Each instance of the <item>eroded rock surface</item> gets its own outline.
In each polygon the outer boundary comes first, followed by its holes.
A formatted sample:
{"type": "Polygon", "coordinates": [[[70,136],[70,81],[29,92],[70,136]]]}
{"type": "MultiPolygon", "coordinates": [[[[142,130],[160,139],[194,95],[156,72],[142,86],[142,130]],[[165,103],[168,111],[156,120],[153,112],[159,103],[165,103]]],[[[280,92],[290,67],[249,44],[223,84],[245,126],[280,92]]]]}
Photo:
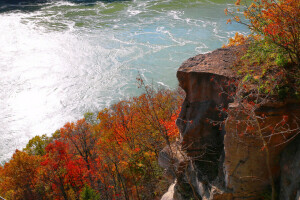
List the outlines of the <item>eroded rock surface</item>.
{"type": "MultiPolygon", "coordinates": [[[[279,180],[280,174],[280,159],[282,151],[289,143],[288,141],[293,139],[293,137],[300,130],[296,130],[299,125],[295,122],[295,116],[300,116],[300,107],[299,102],[278,102],[264,105],[256,111],[256,116],[266,116],[266,119],[259,126],[254,127],[256,130],[256,135],[248,134],[241,136],[239,134],[244,132],[247,127],[240,122],[247,121],[247,115],[241,116],[231,121],[227,121],[225,128],[226,132],[224,140],[225,160],[223,165],[225,176],[226,188],[232,190],[235,197],[246,197],[250,199],[257,199],[263,195],[269,193],[268,189],[271,183],[270,176],[268,170],[270,170],[275,183],[279,180]],[[263,148],[263,140],[258,134],[259,129],[263,129],[261,132],[265,141],[268,143],[269,153],[263,148]],[[277,126],[279,130],[274,131],[271,127],[275,127],[277,126]],[[287,121],[283,123],[283,116],[286,116],[287,121]],[[284,131],[288,129],[292,131],[284,131]],[[268,165],[267,159],[269,159],[269,163],[268,165]],[[240,126],[237,128],[237,123],[240,126]]],[[[229,116],[236,114],[229,111],[229,116]]]]}
{"type": "Polygon", "coordinates": [[[300,198],[300,134],[283,152],[281,158],[281,170],[280,191],[280,200],[292,199],[299,200],[300,198]]]}
{"type": "MultiPolygon", "coordinates": [[[[270,181],[266,164],[266,157],[265,152],[261,150],[262,145],[262,141],[254,137],[244,137],[242,141],[237,135],[235,128],[236,121],[232,121],[225,126],[219,126],[217,122],[225,120],[226,116],[222,115],[216,107],[222,105],[223,109],[228,107],[232,101],[226,94],[233,91],[234,87],[227,83],[236,78],[231,69],[244,46],[219,49],[207,54],[201,54],[189,59],[182,64],[177,73],[177,77],[180,85],[186,92],[186,98],[182,106],[182,110],[176,122],[180,132],[180,140],[176,148],[185,153],[183,157],[166,147],[160,154],[160,165],[166,169],[167,174],[171,175],[171,181],[177,180],[172,191],[174,200],[197,199],[209,200],[254,199],[258,199],[267,192],[270,185],[270,181]],[[175,166],[171,170],[170,166],[175,166]]],[[[287,115],[290,123],[297,117],[300,118],[300,102],[291,102],[289,103],[279,103],[265,106],[261,110],[257,110],[257,114],[263,114],[267,116],[270,124],[277,123],[282,119],[282,115],[287,115]]],[[[270,148],[271,169],[274,180],[279,180],[280,172],[279,162],[281,153],[285,146],[289,144],[284,137],[288,137],[295,134],[295,130],[288,135],[282,136],[278,135],[267,140],[271,146],[280,146],[275,148],[270,148]]],[[[297,129],[295,124],[291,129],[297,129]]],[[[297,164],[291,164],[292,167],[297,164]]]]}
{"type": "MultiPolygon", "coordinates": [[[[223,162],[224,157],[223,153],[224,145],[223,147],[224,130],[219,127],[213,125],[207,121],[208,119],[218,121],[224,120],[224,118],[216,108],[217,105],[222,104],[225,106],[230,102],[227,95],[220,93],[220,86],[233,77],[233,73],[230,68],[236,60],[237,55],[242,49],[234,47],[233,48],[219,49],[207,54],[198,55],[185,61],[176,73],[181,87],[186,91],[186,98],[182,106],[181,112],[176,122],[181,134],[180,142],[181,148],[186,154],[185,159],[172,159],[175,160],[180,160],[175,169],[176,170],[175,177],[177,180],[174,191],[174,199],[185,199],[196,198],[209,199],[213,196],[217,199],[223,199],[228,196],[224,191],[224,179],[222,165],[219,164],[223,162]]],[[[167,150],[162,151],[160,160],[165,160],[167,150]]],[[[166,163],[160,165],[166,167],[166,163]]],[[[230,88],[224,88],[221,89],[229,90],[230,88]]]]}

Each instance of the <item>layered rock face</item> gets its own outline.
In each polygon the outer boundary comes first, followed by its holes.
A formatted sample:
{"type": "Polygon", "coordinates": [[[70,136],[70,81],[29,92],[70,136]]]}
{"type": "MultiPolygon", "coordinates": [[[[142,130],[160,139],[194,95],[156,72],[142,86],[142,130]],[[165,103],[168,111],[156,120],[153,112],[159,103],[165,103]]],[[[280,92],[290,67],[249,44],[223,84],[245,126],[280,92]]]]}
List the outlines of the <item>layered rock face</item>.
{"type": "MultiPolygon", "coordinates": [[[[219,124],[229,116],[224,116],[217,107],[219,106],[230,110],[234,105],[233,100],[227,95],[235,89],[228,83],[235,78],[231,68],[244,46],[219,49],[210,53],[196,56],[185,61],[176,73],[180,86],[186,91],[186,98],[182,106],[182,110],[176,122],[180,132],[180,141],[161,151],[159,158],[159,164],[166,169],[166,174],[173,184],[167,195],[164,196],[163,200],[204,199],[202,200],[259,199],[269,194],[270,180],[269,170],[274,181],[279,181],[280,175],[285,177],[288,181],[291,189],[284,191],[285,195],[281,195],[281,199],[289,199],[285,197],[296,192],[291,198],[295,200],[299,186],[299,179],[292,176],[287,172],[283,175],[280,171],[280,165],[284,168],[291,168],[299,164],[299,159],[294,158],[295,162],[287,163],[290,167],[279,163],[281,154],[287,145],[296,137],[292,137],[297,131],[298,124],[293,122],[300,117],[300,102],[289,102],[266,105],[257,110],[257,114],[267,116],[267,123],[273,125],[280,122],[283,116],[287,116],[290,131],[286,136],[278,135],[267,139],[270,145],[269,164],[267,168],[267,157],[265,151],[261,150],[263,146],[261,138],[250,135],[238,137],[236,125],[239,120],[243,120],[243,115],[222,125],[219,124]]],[[[285,187],[287,183],[281,182],[281,187],[285,187]]],[[[297,153],[290,156],[299,156],[297,153]]],[[[266,137],[272,133],[264,134],[266,137]]],[[[287,162],[283,158],[281,162],[287,162]]],[[[296,170],[293,174],[297,174],[296,170]]]]}
{"type": "Polygon", "coordinates": [[[283,152],[281,157],[280,166],[281,171],[280,184],[281,185],[280,192],[280,198],[281,200],[286,199],[294,199],[299,200],[300,198],[300,137],[297,137],[283,152]]]}

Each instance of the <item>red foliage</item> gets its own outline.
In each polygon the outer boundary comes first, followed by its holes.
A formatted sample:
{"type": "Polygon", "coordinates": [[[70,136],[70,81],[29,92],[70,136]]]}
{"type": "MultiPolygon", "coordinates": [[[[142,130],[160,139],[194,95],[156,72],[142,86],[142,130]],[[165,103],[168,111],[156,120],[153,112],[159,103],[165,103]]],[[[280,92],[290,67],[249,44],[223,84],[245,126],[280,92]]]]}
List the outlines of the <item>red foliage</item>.
{"type": "Polygon", "coordinates": [[[40,163],[42,167],[40,170],[42,180],[45,184],[50,183],[50,185],[56,198],[61,199],[62,196],[66,200],[68,197],[68,192],[71,190],[79,196],[80,191],[84,184],[84,164],[82,159],[75,158],[70,154],[68,154],[68,144],[60,141],[54,141],[54,143],[50,143],[46,148],[46,153],[44,161],[40,163]]]}
{"type": "MultiPolygon", "coordinates": [[[[87,123],[85,119],[81,119],[74,123],[66,123],[54,137],[49,139],[49,143],[44,150],[45,156],[30,156],[23,152],[17,152],[11,162],[0,169],[0,174],[6,178],[0,181],[0,192],[7,189],[10,193],[5,192],[5,197],[16,196],[32,191],[33,195],[41,196],[45,199],[79,199],[83,188],[88,187],[100,195],[102,199],[140,199],[141,194],[149,199],[154,199],[157,192],[155,186],[160,180],[161,169],[157,165],[157,157],[158,153],[166,143],[174,141],[179,134],[175,122],[183,98],[175,92],[162,90],[155,92],[148,89],[146,94],[112,105],[111,108],[100,111],[98,115],[99,123],[93,124],[87,123]],[[29,184],[31,189],[24,185],[20,185],[21,193],[14,192],[16,181],[9,181],[18,177],[25,177],[23,183],[29,184]],[[20,172],[16,177],[12,172],[22,165],[27,165],[27,163],[35,163],[34,167],[20,172]],[[15,162],[17,154],[22,156],[22,162],[15,162]],[[36,178],[27,180],[28,175],[36,178]]],[[[28,199],[33,199],[31,195],[28,199]]]]}

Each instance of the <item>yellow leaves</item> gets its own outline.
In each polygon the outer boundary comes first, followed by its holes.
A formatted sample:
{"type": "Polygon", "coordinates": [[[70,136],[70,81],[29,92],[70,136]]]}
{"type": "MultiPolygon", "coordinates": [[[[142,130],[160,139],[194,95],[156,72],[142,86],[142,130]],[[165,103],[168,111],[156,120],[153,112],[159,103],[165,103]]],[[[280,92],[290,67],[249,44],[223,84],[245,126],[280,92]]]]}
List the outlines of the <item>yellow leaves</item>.
{"type": "Polygon", "coordinates": [[[146,152],[144,152],[144,156],[148,158],[153,157],[155,157],[156,156],[154,152],[148,151],[146,152]]]}
{"type": "Polygon", "coordinates": [[[142,163],[138,163],[137,166],[141,167],[145,167],[144,166],[142,163]]]}
{"type": "Polygon", "coordinates": [[[245,36],[242,34],[238,34],[240,33],[236,32],[234,37],[229,39],[229,43],[227,45],[223,45],[223,48],[232,46],[236,46],[240,45],[245,44],[247,40],[250,36],[245,36]]]}
{"type": "Polygon", "coordinates": [[[228,19],[226,23],[226,24],[231,23],[231,19],[228,19]]]}

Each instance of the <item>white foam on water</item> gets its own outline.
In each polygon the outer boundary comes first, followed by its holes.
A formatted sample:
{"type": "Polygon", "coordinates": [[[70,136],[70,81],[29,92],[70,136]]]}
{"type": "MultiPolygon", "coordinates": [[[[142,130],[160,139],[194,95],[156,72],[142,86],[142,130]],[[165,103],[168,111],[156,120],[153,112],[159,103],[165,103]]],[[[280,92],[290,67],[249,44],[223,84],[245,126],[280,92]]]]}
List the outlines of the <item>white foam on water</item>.
{"type": "Polygon", "coordinates": [[[135,0],[133,1],[82,3],[73,3],[66,1],[57,1],[44,4],[22,6],[15,10],[0,13],[0,123],[1,127],[0,161],[9,158],[16,148],[22,149],[32,136],[44,134],[50,134],[67,122],[76,120],[81,118],[85,112],[96,111],[108,106],[120,99],[139,94],[135,79],[139,72],[148,83],[154,82],[164,87],[177,88],[176,70],[184,60],[196,54],[210,51],[222,45],[229,37],[234,35],[237,30],[247,33],[238,26],[231,28],[225,27],[226,20],[221,13],[226,5],[204,0],[197,1],[163,0],[135,0]]]}

